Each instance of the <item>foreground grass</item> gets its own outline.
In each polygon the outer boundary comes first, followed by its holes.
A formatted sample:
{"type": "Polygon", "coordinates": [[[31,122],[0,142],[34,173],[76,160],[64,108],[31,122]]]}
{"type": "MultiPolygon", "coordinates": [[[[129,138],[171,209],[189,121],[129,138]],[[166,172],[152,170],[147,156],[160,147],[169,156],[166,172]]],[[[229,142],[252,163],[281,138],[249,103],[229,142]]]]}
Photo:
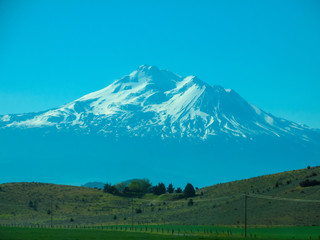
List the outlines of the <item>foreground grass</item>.
{"type": "MultiPolygon", "coordinates": [[[[169,234],[163,234],[155,232],[144,232],[139,230],[135,232],[125,231],[118,231],[107,229],[62,229],[28,228],[6,227],[0,227],[0,240],[82,240],[88,239],[93,240],[111,240],[116,239],[127,240],[140,240],[144,239],[157,240],[173,240],[178,239],[201,240],[199,239],[237,240],[244,239],[243,234],[243,229],[238,229],[230,227],[211,227],[213,231],[208,233],[194,231],[199,227],[193,226],[170,226],[175,229],[174,234],[170,230],[169,234]],[[215,234],[217,230],[219,234],[215,234]]],[[[320,227],[274,227],[270,228],[256,228],[248,229],[248,238],[260,240],[269,239],[277,240],[302,239],[320,239],[320,227]]],[[[161,226],[165,228],[169,226],[161,226]]],[[[207,230],[211,228],[206,227],[207,230]]]]}
{"type": "Polygon", "coordinates": [[[149,240],[165,240],[186,239],[193,240],[204,239],[200,236],[188,236],[166,235],[154,234],[148,233],[132,232],[110,231],[93,230],[85,229],[40,229],[18,228],[8,228],[0,227],[0,239],[3,240],[83,240],[87,239],[90,240],[111,240],[115,239],[128,240],[149,240]]]}

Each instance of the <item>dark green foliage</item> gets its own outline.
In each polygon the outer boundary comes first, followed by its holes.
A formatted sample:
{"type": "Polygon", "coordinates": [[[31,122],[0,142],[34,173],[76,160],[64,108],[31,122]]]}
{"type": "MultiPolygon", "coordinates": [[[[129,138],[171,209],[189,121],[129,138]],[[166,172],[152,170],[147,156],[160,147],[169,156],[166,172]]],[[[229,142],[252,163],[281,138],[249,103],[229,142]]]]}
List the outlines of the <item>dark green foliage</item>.
{"type": "Polygon", "coordinates": [[[117,218],[117,216],[115,214],[113,217],[113,220],[116,220],[117,218]]]}
{"type": "Polygon", "coordinates": [[[116,194],[118,194],[119,193],[116,187],[112,185],[110,184],[112,183],[106,183],[103,190],[105,193],[116,194]]]}
{"type": "Polygon", "coordinates": [[[153,193],[156,195],[160,195],[166,193],[166,188],[164,183],[159,183],[159,184],[153,187],[153,193]]]}
{"type": "Polygon", "coordinates": [[[110,193],[111,191],[112,186],[111,183],[106,183],[104,186],[103,192],[104,191],[106,193],[110,193]]]}
{"type": "Polygon", "coordinates": [[[127,183],[126,182],[123,182],[119,183],[115,185],[114,185],[116,189],[120,192],[126,191],[125,190],[126,186],[127,188],[127,183]]]}
{"type": "Polygon", "coordinates": [[[132,180],[128,186],[128,189],[126,189],[130,192],[139,193],[145,193],[149,192],[151,185],[149,179],[139,179],[137,180],[132,180]]]}
{"type": "Polygon", "coordinates": [[[175,191],[175,193],[182,193],[182,190],[179,186],[175,191]]]}
{"type": "Polygon", "coordinates": [[[188,183],[185,188],[184,191],[185,198],[186,197],[191,197],[195,196],[195,190],[192,184],[188,183]]]}
{"type": "Polygon", "coordinates": [[[314,172],[312,173],[311,174],[306,176],[306,178],[313,177],[317,176],[317,173],[314,172]]]}
{"type": "Polygon", "coordinates": [[[172,183],[170,183],[167,188],[167,192],[169,193],[173,193],[174,191],[174,189],[172,183]]]}
{"type": "Polygon", "coordinates": [[[316,180],[308,180],[307,178],[307,180],[300,182],[300,186],[302,187],[306,187],[320,185],[320,181],[316,180]]]}
{"type": "Polygon", "coordinates": [[[138,214],[142,213],[142,210],[139,208],[138,208],[134,211],[138,214]]]}
{"type": "Polygon", "coordinates": [[[34,210],[37,211],[37,207],[38,205],[37,201],[34,201],[34,202],[30,200],[28,206],[34,210]]]}
{"type": "Polygon", "coordinates": [[[112,186],[112,185],[107,183],[104,188],[104,192],[107,192],[116,195],[121,195],[129,197],[136,196],[140,196],[146,193],[150,192],[151,184],[149,179],[136,179],[129,181],[125,181],[112,186]]]}
{"type": "Polygon", "coordinates": [[[74,219],[72,218],[70,218],[70,222],[74,222],[74,219]]]}
{"type": "Polygon", "coordinates": [[[194,203],[192,199],[189,199],[187,206],[188,205],[189,206],[193,206],[194,203]]]}

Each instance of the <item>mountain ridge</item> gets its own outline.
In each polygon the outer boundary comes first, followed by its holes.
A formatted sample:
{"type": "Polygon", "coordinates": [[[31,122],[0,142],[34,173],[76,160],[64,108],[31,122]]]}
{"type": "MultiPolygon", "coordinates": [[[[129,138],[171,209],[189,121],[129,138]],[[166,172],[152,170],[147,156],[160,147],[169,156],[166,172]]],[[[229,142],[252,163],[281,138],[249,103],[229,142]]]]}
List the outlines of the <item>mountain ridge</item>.
{"type": "Polygon", "coordinates": [[[138,69],[100,90],[85,95],[60,107],[38,113],[4,115],[0,116],[0,128],[37,128],[54,127],[60,131],[64,128],[72,128],[76,131],[87,133],[96,133],[104,135],[111,135],[116,132],[116,136],[123,136],[127,135],[140,136],[148,135],[159,136],[163,139],[173,137],[177,138],[181,137],[206,139],[212,136],[224,134],[227,136],[247,138],[262,134],[279,136],[294,135],[305,141],[310,141],[312,138],[308,132],[317,130],[272,115],[249,103],[233,90],[224,88],[218,85],[211,86],[194,76],[182,77],[166,70],[161,70],[154,66],[142,65],[138,69]]]}
{"type": "Polygon", "coordinates": [[[219,181],[228,181],[313,165],[318,165],[320,156],[320,130],[307,127],[269,114],[249,103],[234,91],[218,86],[210,86],[193,76],[182,77],[167,71],[148,66],[142,66],[130,74],[114,82],[101,90],[88,94],[58,108],[38,113],[0,116],[0,158],[2,162],[3,173],[0,177],[0,182],[15,181],[42,181],[78,184],[95,179],[99,181],[106,179],[106,175],[119,183],[124,177],[131,179],[146,177],[155,182],[166,179],[182,185],[191,181],[198,186],[219,181]]]}

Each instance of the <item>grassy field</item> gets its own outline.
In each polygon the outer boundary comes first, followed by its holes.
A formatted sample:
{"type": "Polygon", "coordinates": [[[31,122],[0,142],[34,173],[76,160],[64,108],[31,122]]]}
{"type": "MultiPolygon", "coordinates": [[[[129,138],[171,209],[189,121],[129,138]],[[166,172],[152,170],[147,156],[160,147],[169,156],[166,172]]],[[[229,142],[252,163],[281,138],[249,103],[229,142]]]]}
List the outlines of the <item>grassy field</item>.
{"type": "MultiPolygon", "coordinates": [[[[64,229],[28,228],[6,227],[0,227],[0,240],[7,240],[77,240],[88,239],[92,240],[113,239],[129,239],[136,240],[148,239],[152,240],[163,239],[188,239],[192,240],[203,239],[244,239],[243,229],[239,229],[230,227],[209,227],[203,226],[200,230],[198,226],[160,226],[154,227],[152,232],[150,227],[148,228],[148,232],[145,232],[145,228],[141,226],[131,231],[123,225],[120,231],[120,226],[118,226],[118,230],[108,228],[82,229],[64,229]],[[170,229],[170,232],[165,231],[162,233],[161,229],[170,229]],[[158,233],[155,229],[159,229],[158,233]]],[[[320,227],[279,227],[275,228],[254,228],[248,230],[248,238],[259,239],[272,239],[276,240],[297,239],[320,239],[320,227]]]]}
{"type": "Polygon", "coordinates": [[[199,239],[199,237],[187,237],[164,235],[144,233],[112,231],[104,231],[83,229],[79,230],[80,229],[37,229],[15,228],[0,228],[0,239],[3,240],[83,240],[101,240],[106,240],[119,239],[124,240],[128,239],[133,240],[152,239],[156,240],[167,239],[199,239]]]}
{"type": "Polygon", "coordinates": [[[192,198],[194,203],[191,207],[188,203],[189,199],[181,198],[180,194],[166,194],[158,196],[151,194],[147,194],[143,197],[134,199],[103,193],[103,190],[71,186],[40,183],[12,183],[0,184],[0,224],[31,224],[50,225],[52,215],[53,225],[70,225],[74,227],[78,225],[130,225],[133,217],[134,225],[229,225],[242,227],[244,223],[244,193],[249,194],[248,202],[248,224],[259,226],[300,226],[313,225],[320,226],[320,203],[295,201],[279,201],[275,199],[263,199],[255,198],[253,194],[291,199],[320,200],[320,186],[302,187],[298,184],[305,180],[320,180],[320,167],[312,167],[314,168],[297,170],[215,185],[197,190],[197,196],[192,198]]]}

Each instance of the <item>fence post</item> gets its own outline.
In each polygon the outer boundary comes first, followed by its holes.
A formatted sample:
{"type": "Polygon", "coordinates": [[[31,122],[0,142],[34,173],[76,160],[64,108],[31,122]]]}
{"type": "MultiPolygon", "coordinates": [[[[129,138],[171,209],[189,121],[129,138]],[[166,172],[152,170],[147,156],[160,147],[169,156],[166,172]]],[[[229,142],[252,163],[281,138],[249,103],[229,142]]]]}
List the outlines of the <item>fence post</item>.
{"type": "Polygon", "coordinates": [[[245,239],[247,236],[247,194],[245,194],[245,218],[244,216],[245,220],[244,218],[245,228],[245,239]]]}

